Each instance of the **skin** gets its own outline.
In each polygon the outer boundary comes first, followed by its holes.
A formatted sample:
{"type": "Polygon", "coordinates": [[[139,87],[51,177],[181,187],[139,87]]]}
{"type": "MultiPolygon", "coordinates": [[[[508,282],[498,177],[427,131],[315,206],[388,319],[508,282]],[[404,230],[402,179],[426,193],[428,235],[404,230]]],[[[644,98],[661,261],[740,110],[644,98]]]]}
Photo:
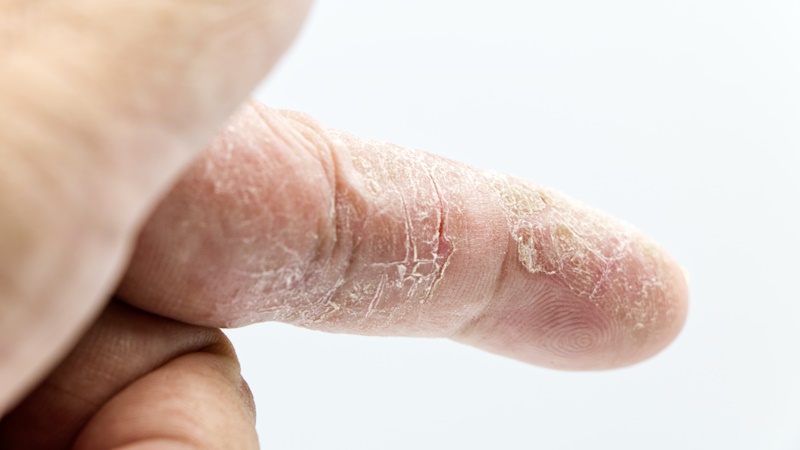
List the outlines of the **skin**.
{"type": "Polygon", "coordinates": [[[0,211],[0,448],[257,448],[252,399],[240,375],[234,351],[217,328],[277,320],[326,331],[365,334],[446,337],[535,364],[562,369],[602,369],[629,365],[657,353],[677,335],[686,315],[687,287],[679,266],[662,249],[635,230],[550,189],[414,151],[329,130],[304,115],[274,110],[244,99],[290,43],[310,5],[294,0],[178,2],[29,1],[0,0],[0,211]]]}

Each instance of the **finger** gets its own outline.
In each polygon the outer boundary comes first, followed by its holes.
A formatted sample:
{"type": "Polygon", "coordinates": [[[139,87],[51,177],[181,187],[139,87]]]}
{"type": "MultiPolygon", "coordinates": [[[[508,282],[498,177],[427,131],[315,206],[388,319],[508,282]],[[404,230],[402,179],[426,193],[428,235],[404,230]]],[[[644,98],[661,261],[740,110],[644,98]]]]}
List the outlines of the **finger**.
{"type": "Polygon", "coordinates": [[[302,0],[171,2],[150,1],[120,2],[81,0],[71,2],[0,0],[0,224],[0,413],[65,350],[81,325],[97,310],[119,274],[135,231],[146,212],[235,107],[274,63],[297,30],[308,3],[302,0]]]}
{"type": "Polygon", "coordinates": [[[250,403],[243,401],[249,393],[244,394],[238,368],[229,356],[202,352],[185,355],[169,363],[132,384],[108,403],[87,426],[74,445],[75,450],[110,449],[140,450],[161,449],[258,449],[258,441],[255,429],[255,417],[250,403]]]}
{"type": "MultiPolygon", "coordinates": [[[[183,324],[139,311],[113,302],[69,355],[27,398],[0,421],[0,447],[6,449],[46,449],[71,447],[81,433],[94,433],[92,439],[84,441],[88,447],[111,448],[98,439],[113,440],[118,438],[111,428],[99,428],[95,431],[83,431],[98,427],[95,421],[109,414],[113,401],[118,414],[127,414],[130,419],[124,423],[132,435],[150,438],[146,428],[133,426],[148,418],[158,421],[174,433],[168,414],[157,414],[156,410],[171,407],[176,411],[183,411],[200,420],[220,420],[211,413],[221,408],[238,413],[229,417],[231,421],[242,420],[230,425],[241,432],[243,437],[252,438],[252,401],[239,375],[236,358],[225,336],[217,330],[183,324]],[[178,396],[172,384],[181,378],[194,389],[205,390],[202,394],[212,398],[213,405],[198,405],[203,399],[196,396],[192,400],[178,396]],[[135,411],[141,401],[151,402],[154,410],[137,419],[135,411]],[[168,382],[156,382],[156,372],[159,378],[171,373],[175,378],[168,382]],[[169,390],[171,395],[155,397],[151,390],[169,390]],[[134,390],[140,398],[129,400],[134,390]],[[193,367],[198,364],[208,364],[209,368],[193,367]],[[188,377],[182,373],[192,369],[192,375],[188,377]],[[235,392],[229,396],[222,392],[235,392]]],[[[197,433],[210,431],[200,426],[197,433]]],[[[165,433],[162,437],[173,436],[165,433]]]]}
{"type": "Polygon", "coordinates": [[[186,321],[208,325],[239,325],[265,320],[280,320],[311,328],[346,333],[449,337],[538,364],[562,368],[604,368],[629,364],[652,355],[671,341],[681,328],[686,310],[687,292],[682,273],[666,252],[634,229],[555,192],[530,183],[395,146],[361,140],[343,133],[325,131],[308,118],[252,105],[244,109],[159,208],[144,229],[132,263],[119,291],[123,298],[143,308],[186,321]]]}

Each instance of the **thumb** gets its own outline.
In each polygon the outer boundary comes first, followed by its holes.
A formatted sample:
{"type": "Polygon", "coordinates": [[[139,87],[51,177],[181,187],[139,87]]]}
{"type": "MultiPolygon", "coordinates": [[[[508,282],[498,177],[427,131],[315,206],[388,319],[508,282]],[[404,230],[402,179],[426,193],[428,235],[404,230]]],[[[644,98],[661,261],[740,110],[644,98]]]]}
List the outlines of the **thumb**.
{"type": "Polygon", "coordinates": [[[0,173],[0,407],[0,415],[63,352],[109,292],[125,260],[134,234],[145,214],[226,117],[268,71],[294,37],[309,4],[302,0],[171,2],[105,2],[97,0],[79,0],[71,2],[27,2],[0,0],[0,173]]]}

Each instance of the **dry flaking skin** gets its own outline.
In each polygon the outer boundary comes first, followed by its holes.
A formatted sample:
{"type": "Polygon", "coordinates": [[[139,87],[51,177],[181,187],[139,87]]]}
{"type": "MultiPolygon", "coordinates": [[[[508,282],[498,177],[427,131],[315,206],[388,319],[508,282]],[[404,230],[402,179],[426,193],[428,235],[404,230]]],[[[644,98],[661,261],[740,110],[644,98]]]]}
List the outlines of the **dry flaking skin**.
{"type": "Polygon", "coordinates": [[[595,308],[615,326],[628,332],[631,339],[645,339],[662,324],[676,319],[673,315],[679,314],[671,303],[677,297],[664,277],[669,271],[664,251],[632,227],[551,190],[500,174],[489,174],[504,206],[510,235],[515,244],[519,264],[532,274],[540,274],[567,289],[575,299],[595,308]]]}
{"type": "Polygon", "coordinates": [[[435,179],[426,167],[428,155],[385,144],[377,148],[373,143],[363,142],[343,133],[330,132],[329,137],[338,157],[337,172],[336,232],[339,248],[349,248],[348,266],[331,291],[324,295],[321,309],[299,325],[337,330],[337,323],[349,328],[355,323],[361,331],[371,333],[390,333],[397,324],[413,325],[427,302],[431,301],[439,281],[445,273],[453,247],[445,233],[442,200],[435,179]]]}
{"type": "MultiPolygon", "coordinates": [[[[399,329],[417,335],[452,335],[493,305],[492,293],[453,301],[453,283],[442,291],[439,286],[446,280],[469,285],[461,273],[448,274],[449,265],[469,253],[506,252],[529,276],[565,289],[555,300],[535,290],[513,301],[535,303],[554,317],[542,326],[555,324],[545,350],[568,353],[594,350],[598,345],[619,343],[616,334],[624,333],[627,340],[642,341],[671,318],[673,294],[664,279],[665,269],[664,252],[633,228],[551,190],[508,176],[486,171],[389,144],[364,141],[345,133],[331,132],[327,135],[339,159],[339,191],[350,192],[336,202],[338,221],[358,226],[357,232],[340,224],[337,233],[345,240],[357,234],[358,240],[347,244],[351,251],[348,269],[311,312],[295,323],[303,326],[334,331],[394,334],[399,329]],[[501,213],[503,225],[482,238],[470,234],[470,227],[462,226],[466,215],[488,220],[501,213]],[[345,198],[358,198],[361,208],[354,208],[345,198]]],[[[495,272],[500,279],[504,275],[487,260],[487,267],[470,267],[471,272],[495,272]]]]}
{"type": "Polygon", "coordinates": [[[640,288],[642,303],[654,297],[663,297],[661,290],[665,288],[661,275],[663,268],[662,253],[635,229],[617,220],[612,219],[546,188],[538,187],[521,180],[510,180],[507,176],[495,175],[498,181],[494,185],[505,207],[510,235],[517,244],[519,262],[532,274],[540,273],[558,278],[576,295],[596,304],[600,299],[608,296],[608,290],[618,289],[617,298],[629,293],[632,288],[640,288]],[[637,266],[641,271],[630,272],[630,265],[622,266],[618,262],[634,257],[642,263],[637,266]]]}
{"type": "Polygon", "coordinates": [[[686,285],[678,267],[664,251],[636,230],[552,190],[521,180],[390,144],[363,140],[346,133],[324,130],[305,116],[254,106],[242,112],[162,204],[145,227],[120,295],[140,307],[184,321],[211,326],[237,326],[271,319],[320,330],[363,334],[448,337],[540,364],[570,368],[613,367],[655,354],[678,333],[685,315],[686,285]]]}

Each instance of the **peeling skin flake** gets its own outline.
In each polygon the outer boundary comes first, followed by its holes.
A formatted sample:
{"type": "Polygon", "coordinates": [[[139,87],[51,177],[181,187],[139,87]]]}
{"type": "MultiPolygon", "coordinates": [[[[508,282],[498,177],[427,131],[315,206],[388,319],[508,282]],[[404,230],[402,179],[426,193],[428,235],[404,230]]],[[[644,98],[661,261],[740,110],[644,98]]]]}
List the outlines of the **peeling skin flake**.
{"type": "Polygon", "coordinates": [[[549,189],[499,174],[488,174],[505,208],[510,235],[516,244],[519,263],[531,274],[542,274],[557,281],[580,299],[610,312],[613,318],[625,324],[635,332],[640,330],[647,331],[656,323],[665,320],[659,314],[670,314],[670,309],[661,304],[671,298],[663,279],[666,263],[659,249],[635,229],[549,189]]]}
{"type": "Polygon", "coordinates": [[[493,351],[552,366],[609,367],[653,354],[678,333],[685,313],[686,286],[671,258],[638,231],[552,190],[510,177],[390,144],[365,141],[345,133],[325,130],[303,116],[254,108],[244,111],[193,167],[148,222],[138,242],[137,255],[119,292],[125,299],[142,299],[139,306],[195,324],[234,326],[273,320],[326,331],[381,335],[450,337],[493,351]],[[570,360],[577,353],[594,354],[598,359],[570,360]]]}
{"type": "Polygon", "coordinates": [[[315,326],[351,320],[356,317],[337,317],[337,315],[356,316],[359,325],[373,331],[409,320],[419,307],[432,299],[438,283],[445,274],[450,256],[455,249],[447,235],[441,195],[434,176],[426,169],[428,156],[386,144],[380,148],[384,150],[377,155],[371,142],[369,151],[364,150],[364,143],[344,134],[332,133],[331,139],[349,159],[345,166],[348,170],[342,175],[344,186],[361,199],[370,209],[359,212],[346,202],[338,203],[339,218],[348,217],[359,223],[359,241],[354,247],[349,272],[359,274],[356,279],[344,278],[333,294],[325,301],[328,306],[310,325],[315,326]]]}
{"type": "MultiPolygon", "coordinates": [[[[305,308],[297,305],[298,290],[291,291],[293,307],[276,313],[282,320],[309,327],[334,330],[355,322],[361,332],[389,334],[395,325],[412,326],[419,317],[437,307],[437,288],[447,276],[447,270],[453,256],[467,249],[466,236],[452,236],[448,223],[472,207],[469,202],[484,202],[489,210],[501,211],[505,218],[505,235],[514,243],[517,263],[532,276],[543,276],[564,287],[580,302],[599,308],[625,328],[645,333],[671,311],[662,304],[670,297],[661,277],[665,264],[658,249],[637,231],[556,192],[509,176],[482,170],[389,144],[362,141],[348,134],[331,131],[329,137],[339,158],[338,190],[349,191],[336,204],[337,250],[348,254],[347,273],[341,273],[334,284],[314,284],[303,281],[305,308]]],[[[310,272],[334,272],[344,267],[335,265],[304,270],[307,280],[310,272]]],[[[503,242],[502,234],[493,238],[498,242],[503,242]]],[[[297,285],[296,277],[286,287],[297,285]]],[[[458,318],[459,310],[449,313],[458,318]]]]}

